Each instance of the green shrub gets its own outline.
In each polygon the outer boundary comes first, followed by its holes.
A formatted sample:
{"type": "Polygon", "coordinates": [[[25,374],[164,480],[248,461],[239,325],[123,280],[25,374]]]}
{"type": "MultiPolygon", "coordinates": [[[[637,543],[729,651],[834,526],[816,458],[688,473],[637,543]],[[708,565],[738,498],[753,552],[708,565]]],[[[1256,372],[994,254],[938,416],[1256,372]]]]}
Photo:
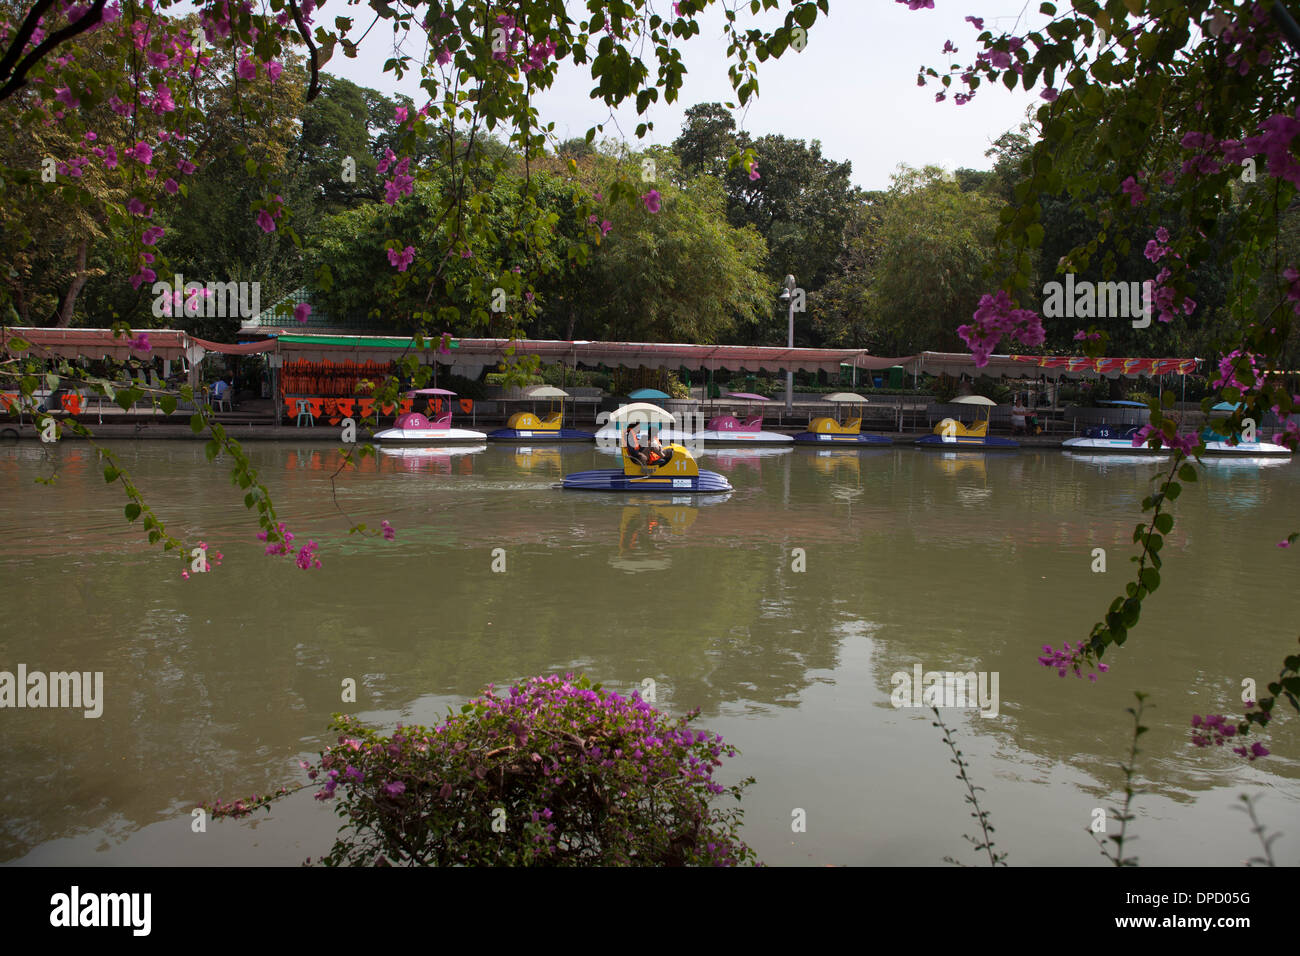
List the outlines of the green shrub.
{"type": "MultiPolygon", "coordinates": [[[[711,808],[712,799],[727,793],[738,802],[750,779],[727,788],[713,781],[713,770],[737,751],[719,737],[689,726],[697,712],[672,720],[635,695],[626,698],[569,675],[530,678],[500,695],[491,687],[437,727],[407,726],[387,737],[347,716],[336,716],[332,728],[340,735],[315,766],[303,763],[322,800],[334,800],[343,824],[333,848],[320,862],[327,865],[737,865],[755,862],[754,852],[737,837],[743,810],[711,808]]],[[[275,795],[211,807],[214,817],[245,815],[288,792],[283,789],[275,795]]]]}

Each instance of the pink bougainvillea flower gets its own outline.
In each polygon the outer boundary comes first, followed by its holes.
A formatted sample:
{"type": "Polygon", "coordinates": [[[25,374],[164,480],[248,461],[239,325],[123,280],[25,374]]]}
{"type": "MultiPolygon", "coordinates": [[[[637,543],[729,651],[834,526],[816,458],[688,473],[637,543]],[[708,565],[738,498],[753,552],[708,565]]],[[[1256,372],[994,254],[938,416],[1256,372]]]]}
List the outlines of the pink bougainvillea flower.
{"type": "Polygon", "coordinates": [[[1059,92],[1056,88],[1048,87],[1043,90],[1040,94],[1040,97],[1047,102],[1055,102],[1059,97],[1059,92]]]}
{"type": "Polygon", "coordinates": [[[268,77],[271,83],[275,83],[281,75],[283,68],[279,62],[271,61],[266,64],[266,69],[268,77]]]}
{"type": "Polygon", "coordinates": [[[599,226],[602,237],[606,236],[612,229],[612,223],[608,220],[602,220],[599,226]]]}
{"type": "Polygon", "coordinates": [[[306,303],[300,303],[294,307],[293,315],[296,321],[300,324],[305,324],[311,312],[311,306],[306,303]]]}
{"type": "Polygon", "coordinates": [[[197,167],[195,164],[187,160],[180,160],[177,164],[177,169],[183,174],[188,175],[192,174],[196,171],[197,167]]]}
{"type": "Polygon", "coordinates": [[[169,194],[174,195],[178,193],[179,189],[179,185],[174,178],[168,178],[163,185],[164,190],[169,194]]]}
{"type": "Polygon", "coordinates": [[[132,350],[142,352],[149,352],[152,348],[147,333],[142,332],[137,334],[134,338],[128,340],[128,344],[132,350]]]}
{"type": "Polygon", "coordinates": [[[387,540],[394,540],[396,535],[394,530],[389,521],[383,520],[381,523],[383,537],[387,540]]]}
{"type": "Polygon", "coordinates": [[[395,121],[400,124],[406,122],[408,115],[408,108],[404,106],[399,106],[395,108],[395,121]]]}
{"type": "Polygon", "coordinates": [[[276,230],[276,225],[272,216],[267,210],[263,209],[257,213],[256,221],[265,233],[269,233],[276,230]]]}
{"type": "Polygon", "coordinates": [[[973,323],[958,327],[957,333],[970,348],[976,365],[980,367],[986,366],[993,349],[1004,336],[1031,346],[1041,345],[1046,336],[1039,315],[1031,310],[1013,308],[1013,303],[1006,290],[1000,290],[996,295],[985,294],[980,300],[979,307],[972,317],[973,323]]]}
{"type": "Polygon", "coordinates": [[[909,10],[928,9],[934,9],[934,4],[933,0],[895,0],[899,3],[907,3],[909,10]]]}
{"type": "Polygon", "coordinates": [[[966,16],[964,19],[968,22],[972,23],[977,30],[984,30],[984,22],[982,18],[971,16],[966,16]]]}
{"type": "Polygon", "coordinates": [[[752,181],[758,180],[760,176],[757,162],[754,162],[749,169],[749,179],[752,181]]]}
{"type": "Polygon", "coordinates": [[[409,245],[399,252],[397,249],[391,248],[387,250],[387,254],[390,264],[396,267],[399,272],[405,272],[414,259],[415,251],[413,247],[409,245]]]}
{"type": "Polygon", "coordinates": [[[245,57],[240,60],[236,71],[239,78],[247,81],[251,81],[256,77],[258,68],[256,63],[251,57],[245,57]]]}
{"type": "Polygon", "coordinates": [[[1141,186],[1133,176],[1128,176],[1121,184],[1121,189],[1123,193],[1130,196],[1131,206],[1137,206],[1146,200],[1146,195],[1141,186]]]}
{"type": "Polygon", "coordinates": [[[128,201],[127,207],[127,211],[133,215],[148,218],[152,218],[152,210],[143,201],[136,197],[134,197],[128,201]]]}
{"type": "Polygon", "coordinates": [[[146,141],[139,141],[136,145],[126,150],[125,155],[134,159],[144,165],[148,165],[152,162],[153,153],[152,149],[146,141]]]}
{"type": "Polygon", "coordinates": [[[163,227],[154,226],[145,230],[141,238],[142,245],[153,246],[166,233],[163,227]]]}
{"type": "Polygon", "coordinates": [[[657,190],[652,189],[641,197],[642,201],[647,209],[650,213],[659,213],[661,206],[661,197],[657,190]]]}

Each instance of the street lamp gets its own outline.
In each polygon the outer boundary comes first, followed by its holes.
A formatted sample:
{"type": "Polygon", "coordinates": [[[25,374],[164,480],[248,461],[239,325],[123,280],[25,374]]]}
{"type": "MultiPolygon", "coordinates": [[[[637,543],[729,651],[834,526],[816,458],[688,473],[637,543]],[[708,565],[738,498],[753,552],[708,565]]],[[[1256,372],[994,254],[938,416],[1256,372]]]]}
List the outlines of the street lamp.
{"type": "MultiPolygon", "coordinates": [[[[794,346],[793,335],[793,323],[796,281],[794,275],[787,275],[783,283],[784,289],[780,296],[780,300],[788,302],[789,306],[788,313],[788,348],[792,350],[794,346]]],[[[793,374],[788,358],[787,363],[785,408],[787,414],[792,414],[792,396],[793,374]]]]}

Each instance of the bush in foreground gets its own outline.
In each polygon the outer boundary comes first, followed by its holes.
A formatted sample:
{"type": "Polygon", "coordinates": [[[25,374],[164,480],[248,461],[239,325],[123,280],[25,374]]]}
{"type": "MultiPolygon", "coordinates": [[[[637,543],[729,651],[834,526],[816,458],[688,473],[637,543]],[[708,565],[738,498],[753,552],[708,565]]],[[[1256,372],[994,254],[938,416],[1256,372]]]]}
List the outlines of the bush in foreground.
{"type": "MultiPolygon", "coordinates": [[[[636,695],[623,697],[571,676],[534,677],[500,695],[491,687],[437,727],[406,726],[387,737],[347,716],[335,716],[338,744],[323,752],[317,766],[302,763],[322,800],[335,800],[343,824],[333,849],[320,861],[326,865],[733,865],[756,862],[754,852],[737,837],[743,810],[710,807],[714,798],[727,794],[739,801],[751,778],[729,788],[713,781],[713,770],[738,752],[719,737],[689,726],[697,711],[678,719],[666,717],[636,695]]],[[[216,816],[242,816],[276,797],[213,807],[216,816]]]]}

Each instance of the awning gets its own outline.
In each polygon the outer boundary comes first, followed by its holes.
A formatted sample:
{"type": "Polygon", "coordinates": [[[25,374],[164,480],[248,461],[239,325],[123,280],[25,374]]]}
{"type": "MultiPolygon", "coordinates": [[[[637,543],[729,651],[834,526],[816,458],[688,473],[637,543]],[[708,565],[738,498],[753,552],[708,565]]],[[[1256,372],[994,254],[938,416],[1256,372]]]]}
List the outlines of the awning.
{"type": "Polygon", "coordinates": [[[246,355],[263,353],[276,350],[277,346],[275,340],[237,344],[228,344],[216,343],[190,336],[188,341],[199,346],[208,353],[217,353],[231,355],[246,355]]]}
{"type": "Polygon", "coordinates": [[[905,361],[909,373],[923,372],[929,374],[966,375],[1016,378],[1061,377],[1073,378],[1102,376],[1111,378],[1195,373],[1200,360],[1193,358],[1092,358],[1084,356],[1053,356],[991,355],[986,366],[977,367],[970,353],[925,352],[905,361]]]}
{"type": "MultiPolygon", "coordinates": [[[[543,364],[583,364],[588,366],[743,370],[773,372],[786,370],[837,373],[844,363],[867,369],[887,368],[907,360],[874,357],[861,350],[589,341],[484,339],[467,338],[451,339],[449,352],[439,352],[440,338],[434,334],[424,340],[422,352],[441,365],[472,366],[496,365],[508,355],[538,355],[543,364]]],[[[343,336],[281,334],[278,339],[286,360],[301,359],[319,361],[345,356],[353,360],[385,361],[415,348],[414,339],[401,337],[343,336]]]]}
{"type": "Polygon", "coordinates": [[[134,356],[144,358],[178,359],[184,354],[186,337],[184,331],[148,329],[134,331],[147,334],[151,349],[147,352],[137,352],[131,348],[126,337],[115,337],[112,329],[85,329],[6,327],[0,329],[0,343],[8,354],[44,358],[74,358],[83,357],[94,360],[106,357],[121,360],[134,356]],[[24,340],[33,348],[20,351],[11,347],[10,342],[14,337],[24,340]]]}

